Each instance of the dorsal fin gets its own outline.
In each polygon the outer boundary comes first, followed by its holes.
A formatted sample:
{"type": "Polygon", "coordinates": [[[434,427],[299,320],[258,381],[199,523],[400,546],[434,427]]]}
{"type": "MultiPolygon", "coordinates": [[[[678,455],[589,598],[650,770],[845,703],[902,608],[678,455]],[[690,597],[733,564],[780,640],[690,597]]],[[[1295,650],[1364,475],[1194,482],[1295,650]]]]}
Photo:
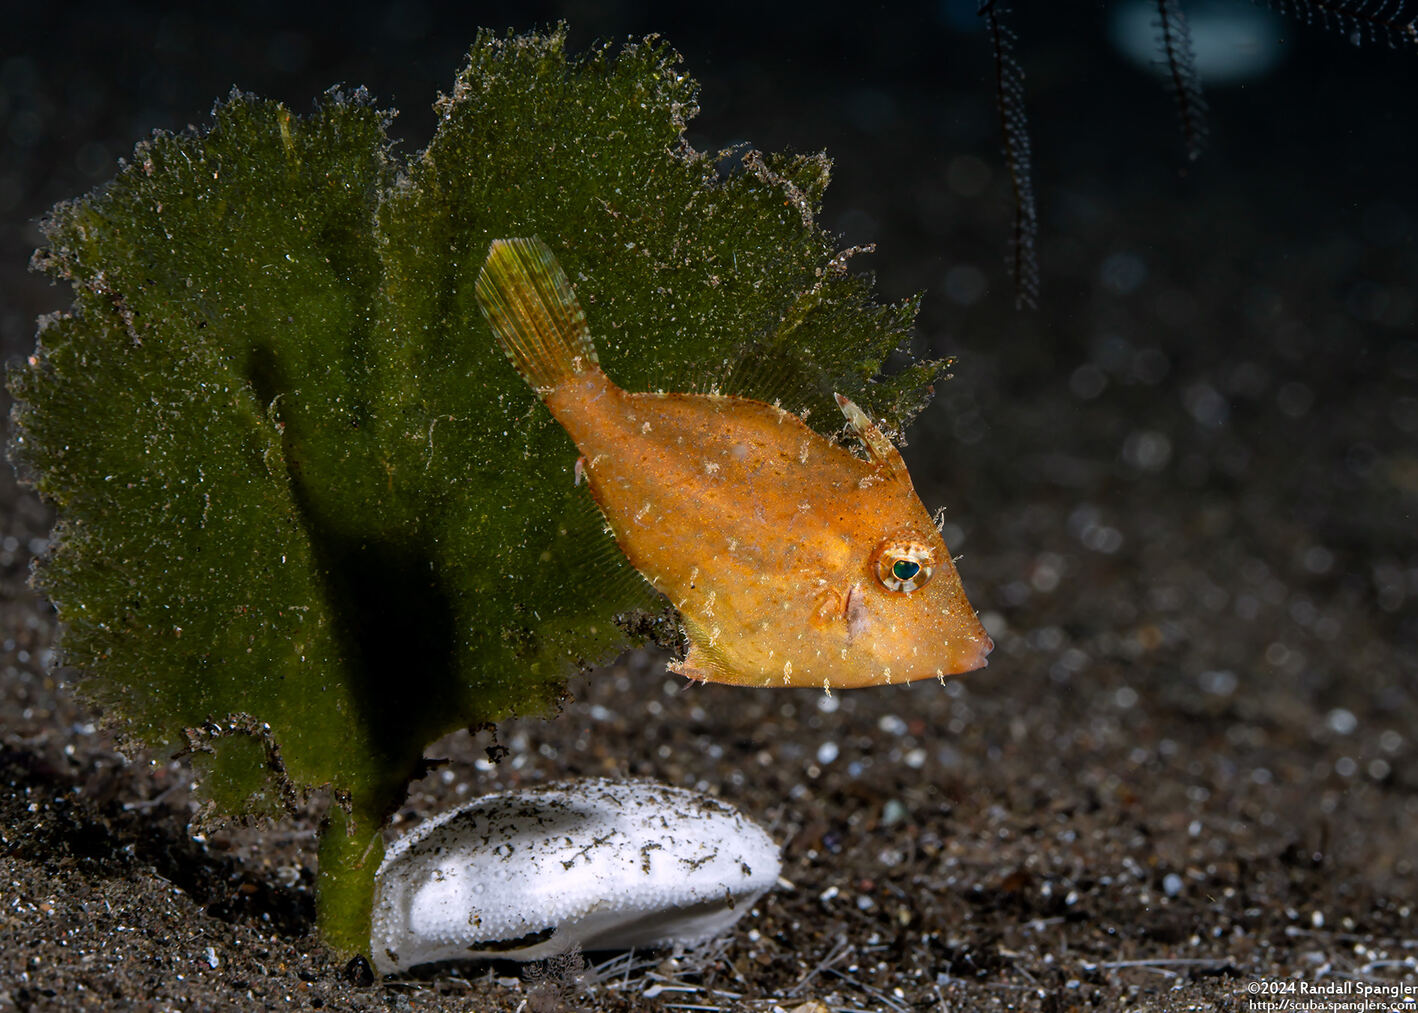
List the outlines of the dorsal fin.
{"type": "Polygon", "coordinates": [[[872,460],[887,472],[888,477],[905,479],[908,475],[906,466],[900,453],[891,442],[859,407],[848,398],[837,392],[834,396],[839,407],[868,452],[872,460]]]}

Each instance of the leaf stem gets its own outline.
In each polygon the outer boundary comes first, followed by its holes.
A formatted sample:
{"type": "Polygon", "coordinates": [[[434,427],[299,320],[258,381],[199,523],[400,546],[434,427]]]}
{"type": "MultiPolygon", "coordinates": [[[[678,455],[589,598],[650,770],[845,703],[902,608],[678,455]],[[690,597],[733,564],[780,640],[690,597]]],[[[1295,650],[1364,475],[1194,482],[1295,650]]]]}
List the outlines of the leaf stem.
{"type": "Polygon", "coordinates": [[[343,958],[369,953],[374,877],[384,855],[379,819],[373,815],[375,807],[355,804],[348,809],[336,801],[331,807],[320,829],[317,886],[317,926],[322,939],[343,958]]]}

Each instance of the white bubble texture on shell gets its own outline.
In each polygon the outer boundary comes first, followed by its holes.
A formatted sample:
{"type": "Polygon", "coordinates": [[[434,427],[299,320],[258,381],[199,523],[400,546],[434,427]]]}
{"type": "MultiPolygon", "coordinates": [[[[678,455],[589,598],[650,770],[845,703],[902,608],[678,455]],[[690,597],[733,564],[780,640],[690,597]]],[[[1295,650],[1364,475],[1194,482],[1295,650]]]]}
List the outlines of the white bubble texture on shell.
{"type": "Polygon", "coordinates": [[[381,973],[392,973],[426,963],[489,958],[535,961],[579,946],[585,950],[702,942],[727,930],[777,880],[781,867],[778,848],[764,830],[728,804],[696,792],[645,781],[586,779],[488,796],[428,821],[391,846],[376,876],[371,942],[374,961],[381,973]]]}

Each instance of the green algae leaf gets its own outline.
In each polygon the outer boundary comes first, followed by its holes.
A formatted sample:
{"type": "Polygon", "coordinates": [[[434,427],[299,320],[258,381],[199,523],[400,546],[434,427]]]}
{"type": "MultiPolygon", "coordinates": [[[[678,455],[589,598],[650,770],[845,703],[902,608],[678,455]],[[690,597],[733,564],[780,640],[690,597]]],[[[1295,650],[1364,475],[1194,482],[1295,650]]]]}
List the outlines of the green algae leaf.
{"type": "Polygon", "coordinates": [[[575,448],[496,349],[473,293],[491,239],[536,233],[556,251],[584,301],[604,369],[627,390],[724,390],[785,404],[832,432],[840,422],[830,396],[844,392],[898,431],[922,405],[938,364],[921,362],[887,379],[876,374],[908,334],[916,303],[881,307],[814,220],[830,168],[824,156],[750,156],[726,176],[682,139],[697,88],[657,39],[568,59],[563,30],[544,36],[479,36],[451,93],[438,102],[439,128],[429,147],[404,164],[388,147],[387,118],[362,92],[331,91],[308,117],[239,92],[217,107],[208,130],[150,140],[105,188],[52,210],[37,265],[74,288],[74,307],[42,322],[38,352],[10,378],[17,401],[14,454],[61,516],[54,551],[38,574],[64,622],[67,659],[140,740],[199,756],[209,797],[226,813],[259,810],[323,785],[340,801],[321,843],[320,920],[328,941],[350,952],[368,945],[368,889],[379,857],[378,827],[420,768],[424,746],[446,731],[554,706],[573,667],[605,659],[628,643],[614,615],[656,605],[648,587],[621,558],[585,490],[572,484],[575,448]]]}
{"type": "MultiPolygon", "coordinates": [[[[301,510],[283,416],[315,417],[330,426],[341,403],[355,398],[362,370],[354,354],[363,338],[380,272],[369,225],[381,189],[393,181],[384,139],[385,117],[360,96],[331,95],[314,117],[298,120],[277,104],[233,95],[205,136],[157,136],[103,191],[53,210],[39,264],[75,288],[72,312],[43,322],[38,353],[11,381],[18,401],[16,451],[60,512],[56,546],[40,575],[67,628],[63,645],[71,662],[92,675],[86,687],[126,717],[137,737],[161,744],[184,742],[187,729],[255,714],[284,746],[289,777],[304,785],[341,781],[349,764],[336,747],[345,736],[366,737],[356,692],[341,672],[349,664],[336,612],[301,510]],[[287,361],[302,374],[300,395],[281,400],[270,389],[273,369],[287,361]]],[[[332,480],[353,500],[352,475],[332,469],[332,480]]]]}

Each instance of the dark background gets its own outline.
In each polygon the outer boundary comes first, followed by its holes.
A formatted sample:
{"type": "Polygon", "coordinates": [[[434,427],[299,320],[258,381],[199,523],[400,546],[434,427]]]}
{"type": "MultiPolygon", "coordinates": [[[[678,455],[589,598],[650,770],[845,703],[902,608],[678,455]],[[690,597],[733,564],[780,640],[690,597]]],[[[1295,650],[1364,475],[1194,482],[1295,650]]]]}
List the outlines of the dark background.
{"type": "MultiPolygon", "coordinates": [[[[500,733],[513,755],[497,769],[472,772],[487,737],[456,736],[434,750],[459,762],[414,792],[410,820],[466,794],[573,773],[638,774],[719,792],[773,828],[795,889],[773,894],[726,949],[581,995],[569,972],[542,988],[545,1001],[609,1008],[640,1002],[657,973],[713,991],[668,993],[685,1002],[822,1001],[855,1008],[1132,1003],[1161,1010],[1195,1000],[1244,1009],[1245,983],[1269,975],[1414,981],[1418,747],[1418,46],[1399,50],[1277,16],[1278,68],[1243,85],[1208,88],[1210,142],[1198,163],[1187,163],[1170,94],[1109,45],[1106,5],[1022,2],[1012,11],[1032,139],[1042,285],[1037,310],[1016,311],[1006,267],[1011,222],[988,44],[966,3],[859,5],[409,4],[334,7],[254,3],[196,13],[118,4],[29,5],[8,15],[0,69],[0,352],[14,362],[30,350],[36,315],[65,307],[67,293],[24,269],[46,207],[100,184],[150,131],[205,124],[212,102],[235,86],[305,109],[331,84],[360,84],[401,112],[394,129],[409,154],[430,137],[434,96],[449,85],[478,26],[525,30],[567,19],[573,50],[657,31],[674,43],[703,89],[689,138],[698,148],[827,149],[836,165],[822,220],[846,245],[878,243],[870,266],[886,299],[926,290],[914,351],[959,358],[905,450],[927,506],[948,505],[947,534],[969,592],[999,643],[989,669],[957,682],[835,696],[679,687],[644,653],[572,685],[577,699],[555,722],[515,722],[500,733]]],[[[518,1006],[521,984],[360,989],[346,985],[306,936],[313,817],[191,841],[183,766],[116,747],[53,664],[51,613],[23,587],[49,519],[34,499],[0,476],[6,835],[0,931],[0,1007],[75,1008],[102,992],[114,1008],[164,1003],[222,1010],[294,991],[335,1008],[518,1006]]]]}

